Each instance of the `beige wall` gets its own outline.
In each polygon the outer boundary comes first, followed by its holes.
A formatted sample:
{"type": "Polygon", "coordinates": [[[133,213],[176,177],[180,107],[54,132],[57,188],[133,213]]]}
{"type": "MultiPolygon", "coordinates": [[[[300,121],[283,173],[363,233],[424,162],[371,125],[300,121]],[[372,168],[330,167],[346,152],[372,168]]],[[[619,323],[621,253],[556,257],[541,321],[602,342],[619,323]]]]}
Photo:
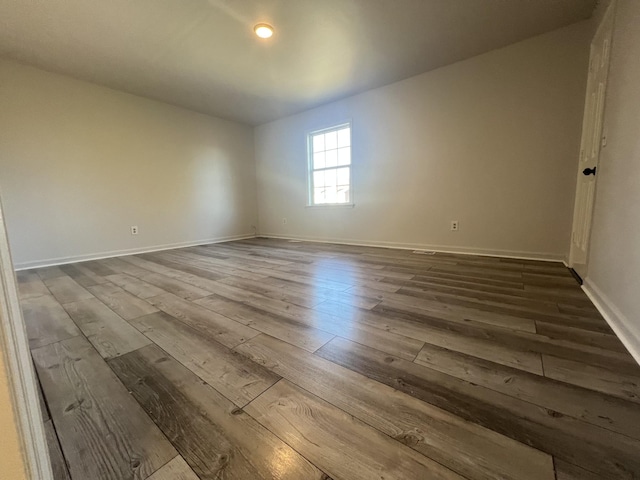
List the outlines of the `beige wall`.
{"type": "Polygon", "coordinates": [[[28,266],[153,247],[174,245],[253,234],[252,224],[256,223],[255,170],[253,155],[253,132],[251,128],[21,65],[0,61],[0,189],[4,202],[11,245],[16,266],[28,266]],[[139,236],[129,234],[132,224],[139,227],[139,236]]]}
{"type": "Polygon", "coordinates": [[[424,246],[451,250],[557,258],[565,258],[569,241],[587,70],[590,25],[585,22],[470,59],[256,128],[256,157],[258,172],[260,234],[404,246],[424,246]],[[353,121],[353,145],[354,208],[336,207],[305,208],[307,193],[306,132],[338,123],[347,119],[353,121]],[[450,232],[450,220],[460,221],[460,231],[450,232]]]}
{"type": "Polygon", "coordinates": [[[20,448],[20,442],[18,436],[16,418],[12,406],[10,390],[8,380],[7,372],[4,361],[4,352],[0,351],[0,473],[0,478],[15,480],[27,479],[23,464],[24,460],[20,448]]]}
{"type": "Polygon", "coordinates": [[[592,292],[610,318],[620,329],[619,334],[624,337],[640,362],[640,117],[640,3],[636,0],[618,0],[615,18],[609,79],[605,110],[604,129],[607,135],[607,145],[602,149],[598,170],[596,199],[591,239],[588,273],[585,284],[592,292]]]}

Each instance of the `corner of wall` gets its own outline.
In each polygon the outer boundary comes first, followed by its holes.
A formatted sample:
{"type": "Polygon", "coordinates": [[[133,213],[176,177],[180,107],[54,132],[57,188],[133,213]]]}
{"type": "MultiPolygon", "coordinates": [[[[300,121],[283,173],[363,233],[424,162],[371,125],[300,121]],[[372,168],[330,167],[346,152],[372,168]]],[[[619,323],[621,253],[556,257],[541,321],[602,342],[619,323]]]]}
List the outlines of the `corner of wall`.
{"type": "Polygon", "coordinates": [[[614,332],[637,362],[640,366],[640,329],[615,306],[615,305],[590,278],[586,278],[582,287],[589,298],[608,323],[614,332]]]}

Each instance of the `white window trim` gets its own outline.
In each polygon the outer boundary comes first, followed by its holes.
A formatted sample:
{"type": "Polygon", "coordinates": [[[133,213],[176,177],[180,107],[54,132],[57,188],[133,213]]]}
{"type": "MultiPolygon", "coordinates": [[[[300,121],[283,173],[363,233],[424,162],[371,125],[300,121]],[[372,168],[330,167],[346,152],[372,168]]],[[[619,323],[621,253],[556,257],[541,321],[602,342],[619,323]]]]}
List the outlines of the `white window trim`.
{"type": "MultiPolygon", "coordinates": [[[[353,123],[351,119],[347,119],[318,129],[310,130],[306,132],[307,158],[307,199],[306,208],[323,208],[327,207],[332,208],[351,208],[355,207],[353,186],[354,157],[353,152],[353,123]],[[313,177],[313,158],[312,135],[324,133],[342,129],[343,128],[349,126],[350,141],[349,188],[349,194],[350,202],[346,203],[325,203],[317,204],[313,203],[313,192],[314,188],[313,177]]],[[[327,167],[322,169],[316,169],[316,171],[338,168],[336,167],[327,167]]]]}

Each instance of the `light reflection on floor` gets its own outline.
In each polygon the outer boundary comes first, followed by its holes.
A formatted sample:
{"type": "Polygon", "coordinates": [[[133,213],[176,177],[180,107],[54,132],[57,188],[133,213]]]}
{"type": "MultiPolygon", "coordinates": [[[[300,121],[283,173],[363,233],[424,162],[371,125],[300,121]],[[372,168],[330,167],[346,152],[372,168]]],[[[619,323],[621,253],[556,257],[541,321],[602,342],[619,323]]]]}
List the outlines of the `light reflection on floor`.
{"type": "Polygon", "coordinates": [[[349,261],[342,261],[335,258],[331,259],[321,259],[308,266],[314,269],[307,272],[313,279],[314,294],[319,300],[323,300],[320,304],[315,306],[314,310],[310,310],[313,326],[321,330],[325,330],[337,335],[344,335],[353,338],[359,329],[354,328],[354,323],[359,314],[359,309],[351,305],[332,301],[331,296],[331,291],[321,285],[327,282],[343,284],[345,289],[336,291],[343,292],[357,284],[356,269],[349,261]],[[319,308],[324,311],[316,310],[319,308]]]}

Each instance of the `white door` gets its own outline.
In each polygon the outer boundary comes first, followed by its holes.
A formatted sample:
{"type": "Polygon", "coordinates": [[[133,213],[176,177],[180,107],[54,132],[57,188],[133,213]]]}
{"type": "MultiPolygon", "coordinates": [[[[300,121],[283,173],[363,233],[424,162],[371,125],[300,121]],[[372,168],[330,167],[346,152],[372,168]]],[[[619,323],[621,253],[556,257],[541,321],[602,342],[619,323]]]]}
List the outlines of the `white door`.
{"type": "Polygon", "coordinates": [[[606,142],[606,138],[602,136],[603,115],[608,72],[613,21],[613,11],[614,5],[612,1],[603,19],[591,44],[590,62],[582,132],[581,148],[577,182],[573,224],[570,252],[570,266],[584,279],[587,273],[588,251],[592,216],[595,198],[595,192],[597,169],[601,146],[606,142]]]}

